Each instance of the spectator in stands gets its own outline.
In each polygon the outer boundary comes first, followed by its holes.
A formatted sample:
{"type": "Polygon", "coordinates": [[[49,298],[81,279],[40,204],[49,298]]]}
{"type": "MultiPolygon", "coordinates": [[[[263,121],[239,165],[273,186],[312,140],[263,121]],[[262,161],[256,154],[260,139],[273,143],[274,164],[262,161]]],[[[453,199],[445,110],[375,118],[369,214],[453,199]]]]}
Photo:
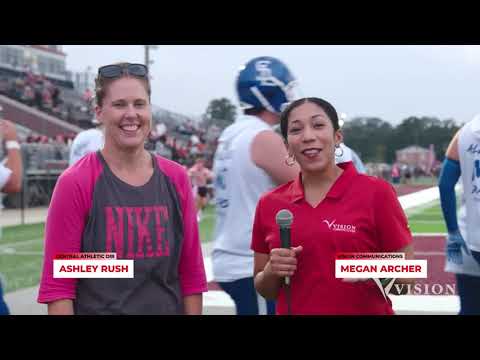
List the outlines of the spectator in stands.
{"type": "Polygon", "coordinates": [[[42,95],[43,91],[43,83],[41,80],[37,80],[35,83],[34,88],[34,104],[39,110],[43,110],[43,99],[42,95]]]}
{"type": "Polygon", "coordinates": [[[52,92],[51,96],[53,109],[56,110],[58,106],[59,106],[61,102],[60,95],[60,91],[58,87],[59,86],[54,86],[52,92]]]}
{"type": "Polygon", "coordinates": [[[0,94],[8,96],[9,88],[10,87],[8,78],[3,77],[1,78],[0,79],[0,94]]]}
{"type": "Polygon", "coordinates": [[[50,89],[49,87],[45,85],[42,90],[42,102],[44,110],[46,110],[48,111],[52,109],[52,99],[50,89]]]}
{"type": "Polygon", "coordinates": [[[31,70],[29,68],[26,73],[25,79],[27,84],[30,84],[28,85],[32,86],[34,85],[36,80],[35,76],[31,70]]]}
{"type": "Polygon", "coordinates": [[[171,138],[171,144],[170,148],[172,152],[172,161],[177,162],[181,161],[180,160],[180,156],[179,151],[177,147],[176,139],[175,138],[171,138]]]}
{"type": "Polygon", "coordinates": [[[23,100],[27,105],[32,106],[34,105],[35,99],[35,94],[33,88],[28,83],[26,86],[25,84],[23,95],[23,100]]]}
{"type": "MultiPolygon", "coordinates": [[[[2,193],[17,193],[21,191],[22,181],[22,160],[19,143],[18,143],[15,125],[11,122],[2,118],[0,114],[0,134],[2,138],[2,147],[5,146],[7,152],[6,157],[0,164],[0,189],[2,193]]],[[[9,315],[9,310],[3,298],[2,284],[0,282],[0,315],[9,315]]],[[[0,196],[0,209],[3,207],[0,196]]],[[[1,236],[1,227],[0,229],[0,238],[1,236]]]]}
{"type": "Polygon", "coordinates": [[[93,95],[92,90],[91,92],[90,88],[87,88],[83,94],[82,98],[85,104],[90,105],[93,95]]]}
{"type": "Polygon", "coordinates": [[[22,94],[23,96],[24,87],[24,83],[22,79],[18,78],[14,80],[14,83],[12,97],[16,100],[21,100],[22,94]]]}

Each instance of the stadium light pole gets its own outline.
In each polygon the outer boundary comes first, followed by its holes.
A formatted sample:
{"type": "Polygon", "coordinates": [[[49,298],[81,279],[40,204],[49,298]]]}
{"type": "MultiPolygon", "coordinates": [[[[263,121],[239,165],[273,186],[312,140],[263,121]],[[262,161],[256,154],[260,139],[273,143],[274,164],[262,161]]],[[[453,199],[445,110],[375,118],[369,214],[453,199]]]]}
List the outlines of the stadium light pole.
{"type": "Polygon", "coordinates": [[[145,64],[149,70],[151,63],[152,65],[154,61],[150,59],[150,50],[154,50],[158,49],[158,46],[156,45],[144,45],[145,61],[144,59],[145,64]]]}

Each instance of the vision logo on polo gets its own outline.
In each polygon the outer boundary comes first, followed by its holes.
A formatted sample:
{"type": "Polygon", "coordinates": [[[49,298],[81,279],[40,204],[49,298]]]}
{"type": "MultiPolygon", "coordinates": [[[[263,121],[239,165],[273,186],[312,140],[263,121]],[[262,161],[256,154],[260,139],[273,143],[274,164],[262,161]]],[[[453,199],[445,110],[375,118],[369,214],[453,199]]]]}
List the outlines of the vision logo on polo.
{"type": "Polygon", "coordinates": [[[333,231],[348,232],[352,233],[356,233],[356,228],[354,225],[344,224],[336,224],[336,219],[334,219],[334,220],[330,222],[327,220],[323,220],[322,222],[326,223],[329,229],[333,231]]]}

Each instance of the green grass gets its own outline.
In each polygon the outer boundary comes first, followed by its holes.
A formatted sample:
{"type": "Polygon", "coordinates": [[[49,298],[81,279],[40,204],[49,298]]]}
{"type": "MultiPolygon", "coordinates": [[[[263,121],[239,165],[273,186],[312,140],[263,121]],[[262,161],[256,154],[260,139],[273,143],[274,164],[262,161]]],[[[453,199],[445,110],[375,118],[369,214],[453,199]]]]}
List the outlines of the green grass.
{"type": "MultiPolygon", "coordinates": [[[[34,286],[39,283],[43,258],[43,249],[44,223],[33,224],[5,227],[3,230],[3,235],[0,241],[0,273],[3,277],[5,282],[5,292],[9,292],[28,287],[34,286]],[[15,255],[10,252],[15,250],[15,255]]],[[[441,212],[439,200],[407,211],[406,212],[409,222],[410,228],[413,233],[445,233],[446,229],[441,212]]],[[[212,241],[215,222],[215,214],[214,207],[210,205],[203,211],[202,219],[199,225],[200,238],[203,244],[212,241]]]]}
{"type": "Polygon", "coordinates": [[[410,229],[412,233],[446,233],[446,228],[444,224],[439,222],[437,223],[428,224],[418,223],[412,222],[414,223],[410,223],[410,229]]]}
{"type": "MultiPolygon", "coordinates": [[[[33,224],[7,227],[3,228],[3,236],[0,240],[0,272],[5,280],[4,287],[5,292],[11,292],[20,289],[38,285],[41,273],[43,258],[43,248],[44,226],[43,222],[38,224],[33,224]],[[15,254],[10,253],[14,250],[15,254]]],[[[442,215],[439,200],[431,203],[418,207],[406,211],[412,233],[446,233],[446,229],[442,215]]],[[[206,243],[212,240],[215,223],[215,211],[213,206],[209,205],[203,212],[202,219],[199,225],[200,236],[202,243],[206,243]]]]}
{"type": "Polygon", "coordinates": [[[2,236],[0,239],[0,245],[16,242],[34,239],[39,239],[44,237],[44,223],[37,223],[35,224],[20,225],[14,226],[4,227],[3,230],[2,236]]]}
{"type": "Polygon", "coordinates": [[[412,233],[446,233],[447,230],[443,218],[439,200],[405,211],[408,218],[410,228],[412,233]]]}
{"type": "Polygon", "coordinates": [[[43,255],[2,255],[0,261],[0,272],[2,275],[2,284],[6,293],[13,291],[38,285],[40,281],[40,277],[43,261],[43,255]]]}
{"type": "Polygon", "coordinates": [[[40,276],[43,260],[43,249],[44,223],[13,226],[3,228],[2,238],[0,240],[0,273],[2,276],[4,291],[9,292],[28,287],[34,286],[38,284],[40,280],[40,276]],[[10,253],[15,250],[15,254],[10,253]]]}
{"type": "MultiPolygon", "coordinates": [[[[0,240],[0,275],[5,293],[38,285],[40,278],[43,261],[43,255],[44,223],[33,224],[4,227],[2,236],[0,240]]],[[[202,219],[199,226],[200,237],[203,244],[212,240],[215,222],[214,206],[208,206],[203,212],[202,219]]]]}
{"type": "Polygon", "coordinates": [[[203,211],[202,218],[199,225],[200,238],[202,243],[205,243],[211,241],[213,237],[213,233],[215,224],[215,209],[212,205],[208,205],[203,211]]]}

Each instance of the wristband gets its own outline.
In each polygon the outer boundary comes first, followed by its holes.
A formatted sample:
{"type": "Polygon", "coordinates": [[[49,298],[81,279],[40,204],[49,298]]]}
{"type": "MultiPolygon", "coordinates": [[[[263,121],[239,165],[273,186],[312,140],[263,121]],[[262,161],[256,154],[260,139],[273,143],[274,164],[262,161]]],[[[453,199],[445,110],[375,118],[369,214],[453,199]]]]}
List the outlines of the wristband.
{"type": "Polygon", "coordinates": [[[6,141],[5,146],[7,150],[15,149],[20,150],[20,144],[15,140],[9,140],[11,141],[6,141]]]}

